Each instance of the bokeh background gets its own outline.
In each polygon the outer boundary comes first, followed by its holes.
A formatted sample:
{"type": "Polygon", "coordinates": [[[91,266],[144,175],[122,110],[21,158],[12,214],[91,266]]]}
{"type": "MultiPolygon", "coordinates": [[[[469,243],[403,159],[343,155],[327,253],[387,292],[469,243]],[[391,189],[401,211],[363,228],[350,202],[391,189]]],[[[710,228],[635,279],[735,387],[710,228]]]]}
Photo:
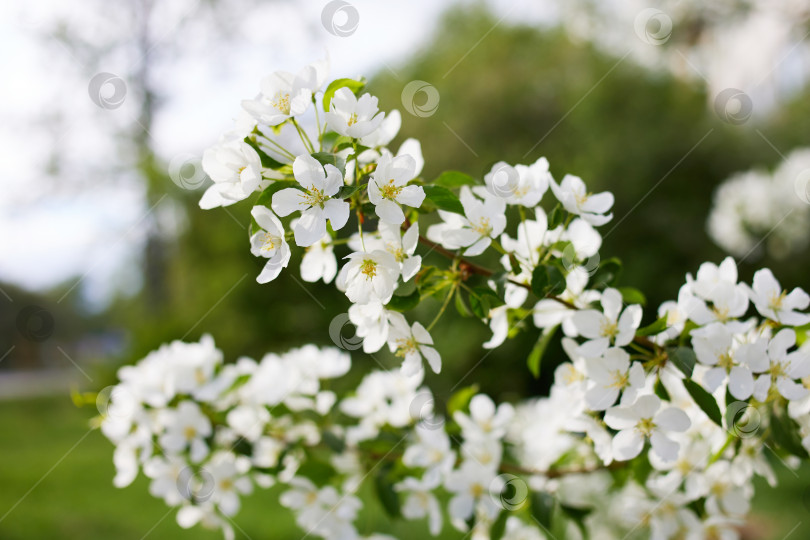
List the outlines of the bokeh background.
{"type": "MultiPolygon", "coordinates": [[[[647,293],[649,321],[660,302],[675,297],[686,273],[726,255],[707,235],[706,224],[716,186],[735,173],[753,168],[774,169],[794,149],[810,144],[810,46],[810,1],[673,1],[507,0],[436,2],[428,0],[275,1],[241,0],[9,1],[0,8],[0,149],[0,538],[217,538],[215,532],[180,530],[161,501],[150,498],[143,478],[124,491],[113,488],[112,447],[88,422],[98,412],[79,397],[114,383],[115,370],[168,340],[212,334],[228,358],[279,351],[308,342],[331,344],[328,325],[348,304],[332,286],[303,284],[295,264],[274,283],[260,287],[254,280],[264,262],[250,256],[247,240],[249,202],[205,213],[196,207],[206,182],[193,174],[201,152],[229,127],[242,99],[252,97],[262,76],[277,69],[291,70],[329,54],[335,77],[365,75],[383,110],[398,108],[404,113],[399,141],[412,136],[422,140],[428,180],[451,168],[481,177],[497,160],[526,164],[546,155],[558,180],[565,172],[580,175],[594,191],[610,190],[616,195],[615,220],[603,228],[603,254],[624,260],[622,283],[647,293]],[[423,81],[437,91],[439,104],[425,109],[402,92],[411,81],[423,81]],[[184,182],[168,171],[192,167],[184,182]]],[[[540,380],[530,378],[524,360],[538,332],[530,328],[482,359],[489,330],[476,320],[445,316],[436,334],[451,338],[454,348],[443,347],[444,372],[428,381],[441,400],[472,382],[499,399],[515,400],[544,392],[561,351],[549,351],[540,380]]],[[[746,538],[810,538],[810,472],[793,472],[775,460],[780,488],[759,487],[746,538]]],[[[300,538],[300,534],[272,491],[253,494],[236,520],[239,538],[300,538]]],[[[784,285],[810,287],[807,252],[776,257],[758,245],[738,261],[744,280],[762,265],[771,267],[784,285]]],[[[396,364],[386,352],[371,360],[354,352],[357,375],[377,363],[396,364]]],[[[411,538],[427,529],[391,524],[391,531],[411,538]]],[[[384,519],[373,505],[365,511],[369,525],[384,519]]],[[[415,317],[429,317],[437,305],[426,305],[415,317]]]]}

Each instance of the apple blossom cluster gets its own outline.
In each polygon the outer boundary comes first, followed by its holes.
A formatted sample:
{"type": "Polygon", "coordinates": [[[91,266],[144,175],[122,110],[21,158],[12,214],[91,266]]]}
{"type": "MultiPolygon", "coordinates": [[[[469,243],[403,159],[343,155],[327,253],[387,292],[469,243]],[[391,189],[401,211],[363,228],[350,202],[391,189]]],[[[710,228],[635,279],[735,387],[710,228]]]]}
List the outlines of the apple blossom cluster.
{"type": "Polygon", "coordinates": [[[734,260],[704,264],[643,326],[645,297],[638,289],[620,286],[621,262],[599,256],[603,238],[597,229],[612,220],[613,194],[591,191],[581,178],[568,174],[557,182],[545,157],[529,165],[498,162],[480,179],[452,170],[430,182],[421,176],[424,163],[418,140],[405,140],[394,153],[388,146],[400,130],[399,112],[382,112],[361,81],[340,78],[327,84],[327,62],[319,62],[294,75],[280,71],[264,79],[258,96],[245,102],[236,127],[204,154],[203,165],[213,182],[199,202],[204,210],[251,200],[251,254],[267,260],[256,281],[268,284],[296,261],[303,281],[333,283],[347,298],[347,314],[367,355],[387,348],[399,361],[399,370],[368,372],[357,387],[336,391],[352,363],[345,352],[308,345],[286,353],[226,363],[211,341],[168,344],[131,367],[122,368],[102,414],[101,429],[115,445],[116,486],[129,485],[141,470],[151,480],[150,492],[178,509],[178,524],[220,527],[228,537],[241,497],[258,488],[282,485],[280,504],[291,510],[307,535],[326,539],[391,538],[359,527],[367,502],[360,492],[370,482],[390,517],[424,521],[433,536],[451,528],[475,538],[612,538],[645,529],[655,539],[739,538],[757,475],[776,482],[766,451],[790,465],[810,457],[810,393],[809,296],[802,289],[784,290],[769,269],[758,270],[750,285],[739,281],[734,260]],[[427,383],[442,370],[442,352],[453,346],[430,335],[452,301],[458,314],[488,326],[491,334],[481,347],[493,350],[522,331],[538,336],[526,359],[528,371],[537,378],[543,363],[554,362],[554,382],[545,396],[498,404],[475,385],[459,389],[440,408],[427,383]],[[543,360],[546,349],[558,333],[567,361],[543,360]],[[431,321],[415,319],[433,311],[431,321]]]}
{"type": "Polygon", "coordinates": [[[715,243],[731,254],[741,257],[763,249],[772,257],[782,259],[807,247],[810,236],[810,148],[794,150],[772,174],[759,170],[751,170],[734,175],[719,186],[714,194],[714,203],[707,222],[708,231],[715,243]]]}

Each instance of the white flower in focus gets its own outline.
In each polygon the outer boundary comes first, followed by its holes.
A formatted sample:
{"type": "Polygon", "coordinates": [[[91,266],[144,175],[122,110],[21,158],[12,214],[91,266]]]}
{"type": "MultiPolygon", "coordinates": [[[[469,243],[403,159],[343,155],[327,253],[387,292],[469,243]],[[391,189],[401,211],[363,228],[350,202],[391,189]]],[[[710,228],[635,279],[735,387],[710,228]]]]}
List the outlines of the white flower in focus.
{"type": "MultiPolygon", "coordinates": [[[[578,311],[557,300],[546,298],[538,301],[533,308],[533,322],[536,327],[541,329],[548,328],[561,324],[565,335],[576,335],[577,331],[572,322],[572,317],[578,311]]],[[[558,298],[581,309],[600,299],[600,293],[595,290],[586,290],[589,277],[588,271],[584,268],[578,266],[571,269],[566,276],[566,290],[559,294],[558,298]]]]}
{"type": "Polygon", "coordinates": [[[545,157],[541,157],[532,165],[528,166],[519,164],[513,167],[504,162],[499,162],[494,165],[491,170],[484,178],[487,188],[493,195],[504,198],[508,204],[520,205],[531,208],[537,205],[548,188],[551,180],[551,175],[549,171],[549,164],[545,157]]]}
{"type": "Polygon", "coordinates": [[[691,332],[693,339],[692,343],[697,358],[701,363],[712,367],[703,375],[703,381],[709,391],[714,392],[728,378],[728,390],[736,399],[745,400],[751,396],[754,386],[754,379],[752,371],[762,371],[767,368],[766,342],[761,340],[754,343],[737,345],[733,340],[733,334],[725,325],[715,322],[703,327],[696,329],[691,332]]]}
{"type": "Polygon", "coordinates": [[[250,213],[262,229],[250,237],[252,255],[266,257],[268,261],[262,271],[256,279],[258,283],[266,283],[275,279],[288,264],[291,256],[291,251],[285,239],[285,232],[280,221],[270,210],[263,206],[254,206],[250,213]]]}
{"type": "Polygon", "coordinates": [[[397,110],[393,108],[385,117],[377,129],[368,135],[360,138],[359,142],[361,145],[370,148],[360,155],[360,163],[364,162],[364,154],[368,153],[368,162],[376,160],[380,155],[373,149],[387,146],[396,136],[399,132],[402,120],[401,113],[397,110]]]}
{"type": "Polygon", "coordinates": [[[609,427],[618,431],[612,442],[614,456],[617,461],[626,461],[637,457],[643,448],[645,440],[649,439],[653,451],[664,461],[672,461],[678,458],[679,444],[669,437],[669,432],[684,432],[692,425],[686,413],[675,407],[661,409],[661,400],[655,395],[641,395],[632,405],[613,407],[606,412],[604,420],[609,427]]]}
{"type": "Polygon", "coordinates": [[[466,215],[462,216],[451,212],[439,210],[439,215],[443,218],[443,223],[430,226],[427,233],[429,239],[440,244],[447,249],[456,249],[465,248],[465,255],[476,256],[484,252],[494,239],[502,233],[506,225],[505,208],[505,200],[492,195],[484,189],[482,195],[483,201],[475,197],[468,186],[462,186],[460,194],[460,199],[466,215]]]}
{"type": "Polygon", "coordinates": [[[183,401],[174,409],[161,410],[161,422],[165,427],[165,431],[158,440],[162,448],[169,452],[178,453],[189,449],[192,462],[200,462],[208,453],[208,448],[204,439],[211,435],[212,431],[210,420],[202,412],[197,404],[191,401],[183,401]]]}
{"type": "Polygon", "coordinates": [[[392,254],[400,265],[401,274],[404,282],[408,281],[418,272],[421,267],[421,255],[414,255],[419,239],[419,227],[418,222],[414,222],[403,235],[400,227],[381,221],[379,224],[379,232],[385,250],[392,254]]]}
{"type": "Polygon", "coordinates": [[[501,438],[505,435],[508,425],[514,414],[514,408],[508,403],[502,403],[496,408],[491,398],[484,394],[477,394],[471,400],[469,406],[470,416],[460,411],[455,411],[453,419],[461,426],[465,439],[474,439],[501,438]]]}
{"type": "Polygon", "coordinates": [[[408,155],[393,157],[386,151],[379,160],[377,166],[370,179],[367,186],[369,199],[375,206],[375,211],[382,221],[395,225],[401,225],[406,219],[400,204],[416,208],[420,207],[425,197],[424,189],[420,186],[408,185],[406,184],[416,176],[415,170],[416,166],[414,159],[408,155]]]}
{"type": "Polygon", "coordinates": [[[775,389],[784,398],[790,400],[800,400],[808,395],[808,389],[795,380],[810,376],[810,355],[804,350],[800,349],[787,353],[796,343],[796,334],[793,329],[787,328],[778,332],[770,341],[767,349],[770,362],[764,373],[758,377],[754,384],[753,394],[756,399],[763,402],[767,400],[771,389],[775,389]]]}
{"type": "Polygon", "coordinates": [[[339,272],[336,282],[338,289],[345,292],[350,301],[356,304],[364,304],[374,301],[378,301],[384,304],[388,303],[392,296],[400,273],[399,264],[390,253],[380,250],[375,250],[369,253],[357,252],[351,254],[346,257],[349,261],[339,272]]]}
{"type": "Polygon", "coordinates": [[[569,213],[578,215],[594,226],[600,226],[612,220],[612,214],[604,215],[612,208],[614,201],[613,193],[607,192],[590,194],[581,178],[571,175],[566,175],[558,186],[554,180],[550,178],[550,186],[555,196],[569,213]]]}
{"type": "Polygon", "coordinates": [[[427,330],[417,321],[410,327],[404,316],[397,312],[389,312],[389,320],[391,324],[388,337],[388,344],[391,351],[404,359],[401,368],[404,374],[410,376],[422,372],[422,358],[424,357],[433,371],[438,374],[441,370],[441,357],[433,346],[433,341],[427,330]]]}
{"type": "Polygon", "coordinates": [[[320,61],[307,66],[296,74],[280,71],[275,72],[261,80],[261,94],[254,100],[243,100],[242,105],[244,109],[260,122],[272,126],[276,126],[291,117],[304,114],[312,102],[312,96],[323,84],[328,75],[329,66],[327,61],[320,61]]]}
{"type": "Polygon", "coordinates": [[[368,136],[380,126],[385,117],[385,113],[379,113],[378,104],[378,99],[366,93],[358,99],[350,89],[343,87],[336,91],[330,103],[330,110],[325,116],[327,125],[339,134],[356,139],[368,136]]]}
{"type": "Polygon", "coordinates": [[[437,474],[425,474],[422,479],[408,477],[394,486],[394,490],[407,493],[402,509],[402,515],[408,519],[415,519],[428,518],[429,528],[430,533],[434,536],[438,535],[442,527],[442,514],[440,506],[434,492],[439,487],[441,477],[437,474]]]}
{"type": "MultiPolygon", "coordinates": [[[[333,280],[337,273],[337,262],[329,234],[327,233],[318,241],[306,248],[306,251],[301,260],[300,271],[302,279],[307,282],[314,283],[321,279],[325,283],[329,283],[333,280]]],[[[295,228],[295,222],[291,225],[295,228]]]]}
{"type": "Polygon", "coordinates": [[[389,313],[380,302],[370,302],[366,304],[354,304],[349,308],[348,313],[350,321],[354,324],[357,330],[356,335],[363,339],[363,351],[366,353],[373,353],[378,351],[387,343],[390,325],[389,320],[389,313]]]}
{"type": "Polygon", "coordinates": [[[205,209],[231,205],[248,197],[259,188],[262,178],[262,167],[259,155],[251,146],[242,141],[223,143],[205,151],[202,158],[202,166],[204,171],[214,182],[203,195],[199,203],[200,208],[205,209]]]}
{"type": "Polygon", "coordinates": [[[581,355],[588,357],[595,357],[600,355],[611,345],[621,347],[630,343],[633,339],[642,317],[642,310],[640,305],[630,305],[622,311],[623,302],[621,294],[617,289],[609,288],[602,293],[601,304],[604,312],[592,309],[579,311],[572,316],[572,323],[578,333],[589,340],[581,344],[581,355]]]}
{"type": "Polygon", "coordinates": [[[800,288],[795,288],[789,293],[782,288],[769,269],[761,269],[755,273],[752,287],[749,292],[751,299],[760,315],[784,325],[799,326],[810,323],[810,314],[796,313],[796,310],[805,310],[810,304],[810,295],[800,288]]]}
{"type": "Polygon", "coordinates": [[[274,193],[271,207],[275,213],[283,217],[300,210],[301,215],[294,229],[296,245],[307,247],[321,240],[326,233],[326,219],[330,221],[333,230],[340,230],[348,219],[350,210],[347,201],[331,198],[337,194],[343,183],[343,176],[337,168],[330,164],[324,166],[313,157],[306,155],[297,156],[293,166],[294,177],[304,189],[286,188],[274,193]]]}
{"type": "Polygon", "coordinates": [[[621,348],[608,348],[599,358],[586,359],[588,377],[591,382],[585,396],[588,406],[595,411],[605,410],[614,404],[620,393],[622,393],[622,403],[629,403],[635,400],[636,393],[642,389],[645,383],[645,372],[640,362],[630,362],[630,355],[621,348]]]}

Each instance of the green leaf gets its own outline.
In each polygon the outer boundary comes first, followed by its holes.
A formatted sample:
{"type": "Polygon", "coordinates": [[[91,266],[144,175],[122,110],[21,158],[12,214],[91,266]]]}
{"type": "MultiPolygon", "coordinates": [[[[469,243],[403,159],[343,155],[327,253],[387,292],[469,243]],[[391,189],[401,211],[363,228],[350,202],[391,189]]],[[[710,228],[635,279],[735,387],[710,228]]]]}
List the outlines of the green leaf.
{"type": "Polygon", "coordinates": [[[666,388],[662,383],[660,379],[658,379],[655,384],[654,389],[655,394],[661,399],[666,401],[670,401],[670,396],[666,388]]]}
{"type": "Polygon", "coordinates": [[[697,405],[702,409],[713,422],[722,427],[722,415],[716,399],[710,393],[697,383],[690,379],[684,379],[684,386],[697,405]]]}
{"type": "Polygon", "coordinates": [[[327,165],[327,164],[335,166],[339,170],[344,177],[345,175],[345,169],[346,163],[344,159],[334,154],[326,152],[317,152],[310,155],[323,165],[327,165]]]}
{"type": "Polygon", "coordinates": [[[589,537],[588,530],[585,524],[585,520],[593,510],[593,508],[582,508],[560,504],[560,508],[563,514],[577,526],[582,536],[583,540],[587,540],[589,537]]]}
{"type": "Polygon", "coordinates": [[[471,309],[474,315],[480,319],[484,319],[488,317],[489,312],[493,305],[499,305],[503,304],[503,300],[499,296],[497,292],[488,287],[482,286],[477,286],[472,289],[469,299],[471,309]]]}
{"type": "Polygon", "coordinates": [[[610,258],[601,262],[599,268],[593,277],[592,282],[598,287],[602,286],[607,287],[613,286],[617,283],[622,271],[622,264],[620,260],[616,258],[610,258]]]}
{"type": "Polygon", "coordinates": [[[771,417],[771,428],[772,438],[777,446],[790,453],[803,459],[808,459],[808,453],[802,444],[802,440],[797,423],[787,415],[784,409],[774,412],[771,417]]]}
{"type": "Polygon", "coordinates": [[[389,479],[390,466],[386,467],[381,467],[378,473],[375,477],[375,490],[382,505],[388,515],[394,518],[399,517],[401,513],[401,509],[399,496],[393,487],[393,483],[389,479]]]}
{"type": "Polygon", "coordinates": [[[691,377],[697,359],[693,350],[690,347],[681,346],[677,347],[672,347],[667,349],[668,357],[682,373],[688,377],[691,377]]]}
{"type": "Polygon", "coordinates": [[[269,156],[250,135],[244,138],[244,142],[253,148],[257,153],[259,155],[262,167],[274,169],[279,169],[285,165],[269,156]]]}
{"type": "Polygon", "coordinates": [[[667,319],[667,313],[664,316],[658,319],[649,325],[639,328],[636,332],[636,336],[647,336],[659,334],[668,328],[667,319]]]}
{"type": "Polygon", "coordinates": [[[461,290],[457,288],[455,295],[455,306],[457,310],[462,317],[470,317],[474,315],[467,306],[462,296],[461,290]]]}
{"type": "Polygon", "coordinates": [[[419,303],[421,299],[420,290],[416,290],[408,295],[393,295],[386,308],[401,312],[408,311],[416,307],[419,303]]]}
{"type": "Polygon", "coordinates": [[[290,188],[298,189],[303,191],[303,189],[299,183],[295,181],[277,180],[264,189],[257,199],[254,205],[262,205],[270,207],[272,203],[272,196],[277,192],[283,189],[290,188]]]}
{"type": "Polygon", "coordinates": [[[547,329],[542,333],[534,346],[527,359],[527,366],[535,378],[539,378],[542,358],[559,325],[547,329]]]}
{"type": "Polygon", "coordinates": [[[553,495],[543,491],[532,493],[530,500],[530,508],[532,516],[547,530],[551,530],[556,504],[556,500],[553,495]]]}
{"type": "Polygon", "coordinates": [[[323,110],[329,113],[331,101],[336,91],[344,87],[348,88],[356,95],[363,89],[366,83],[364,79],[358,80],[360,81],[347,78],[341,78],[333,81],[329,84],[324,92],[323,99],[323,110]]]}
{"type": "Polygon", "coordinates": [[[346,445],[344,440],[339,437],[333,432],[328,430],[324,430],[321,434],[322,440],[331,450],[337,453],[342,453],[345,449],[346,445]]]}
{"type": "Polygon", "coordinates": [[[348,199],[361,188],[357,185],[345,185],[340,188],[338,193],[333,197],[339,199],[348,199]]]}
{"type": "Polygon", "coordinates": [[[472,176],[458,171],[444,171],[432,184],[449,188],[458,187],[466,185],[475,185],[477,182],[472,176]]]}
{"type": "Polygon", "coordinates": [[[643,293],[639,290],[635,288],[631,287],[621,287],[618,289],[622,296],[624,303],[629,304],[638,304],[644,306],[646,305],[646,298],[643,293]]]}
{"type": "Polygon", "coordinates": [[[447,410],[448,416],[452,417],[456,411],[463,411],[468,405],[473,396],[477,394],[479,390],[478,384],[474,384],[472,385],[461,389],[455,392],[450,398],[447,403],[447,410]]]}
{"type": "Polygon", "coordinates": [[[557,267],[552,265],[543,265],[535,268],[532,273],[531,291],[539,298],[543,298],[550,295],[558,295],[564,291],[566,286],[565,277],[557,267]]]}
{"type": "Polygon", "coordinates": [[[500,540],[504,535],[506,526],[506,522],[511,513],[502,510],[498,517],[492,525],[490,529],[490,540],[500,540]]]}
{"type": "Polygon", "coordinates": [[[563,224],[565,217],[565,212],[561,204],[558,203],[549,215],[548,218],[548,229],[551,230],[563,224]]]}
{"type": "Polygon", "coordinates": [[[423,187],[426,197],[439,209],[459,214],[464,215],[464,209],[458,197],[453,192],[446,188],[439,186],[427,185],[423,187]]]}

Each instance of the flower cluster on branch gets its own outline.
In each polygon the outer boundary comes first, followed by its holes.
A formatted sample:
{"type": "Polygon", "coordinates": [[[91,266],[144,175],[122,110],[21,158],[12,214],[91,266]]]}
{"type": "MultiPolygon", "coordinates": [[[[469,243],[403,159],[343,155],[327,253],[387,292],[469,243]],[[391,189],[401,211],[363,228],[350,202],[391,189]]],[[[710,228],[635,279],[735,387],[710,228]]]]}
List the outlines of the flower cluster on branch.
{"type": "Polygon", "coordinates": [[[268,260],[257,279],[262,284],[276,279],[296,256],[304,281],[333,283],[347,298],[347,313],[367,354],[387,348],[401,360],[401,369],[368,372],[356,390],[338,395],[329,384],[352,369],[348,353],[309,345],[284,353],[226,363],[208,335],[198,343],[173,342],[119,372],[120,383],[107,392],[100,428],[115,445],[116,486],[129,485],[140,471],[150,479],[150,493],[177,508],[178,524],[220,527],[228,538],[243,495],[281,484],[280,505],[290,509],[307,535],[340,540],[391,537],[361,529],[356,522],[368,501],[357,494],[365,483],[372,483],[383,507],[393,516],[424,521],[435,536],[447,525],[478,538],[615,537],[644,527],[654,539],[735,538],[749,508],[755,475],[775,482],[767,452],[791,467],[809,455],[810,443],[810,347],[807,343],[810,297],[800,289],[785,291],[767,268],[757,272],[751,285],[739,282],[734,260],[703,264],[681,287],[677,299],[660,305],[654,321],[643,327],[643,293],[618,284],[621,262],[600,257],[600,227],[612,219],[613,194],[590,192],[581,178],[569,174],[557,183],[544,157],[529,165],[496,163],[482,180],[450,170],[431,182],[421,177],[423,161],[419,142],[408,139],[394,152],[388,148],[402,122],[398,111],[379,112],[377,98],[363,92],[364,82],[340,78],[327,84],[327,64],[320,61],[294,74],[279,72],[266,78],[256,99],[245,101],[237,127],[204,155],[204,168],[214,182],[199,202],[204,210],[252,199],[250,252],[268,260]],[[568,360],[557,366],[549,395],[514,403],[497,403],[473,386],[461,389],[440,410],[427,383],[442,367],[441,351],[452,345],[430,335],[452,301],[461,316],[477,318],[493,331],[484,348],[495,348],[531,323],[541,334],[527,357],[527,369],[537,376],[547,344],[559,333],[568,360]],[[431,321],[415,321],[414,308],[431,298],[439,300],[431,321]],[[471,259],[497,252],[501,268],[492,270],[471,259]]]}

